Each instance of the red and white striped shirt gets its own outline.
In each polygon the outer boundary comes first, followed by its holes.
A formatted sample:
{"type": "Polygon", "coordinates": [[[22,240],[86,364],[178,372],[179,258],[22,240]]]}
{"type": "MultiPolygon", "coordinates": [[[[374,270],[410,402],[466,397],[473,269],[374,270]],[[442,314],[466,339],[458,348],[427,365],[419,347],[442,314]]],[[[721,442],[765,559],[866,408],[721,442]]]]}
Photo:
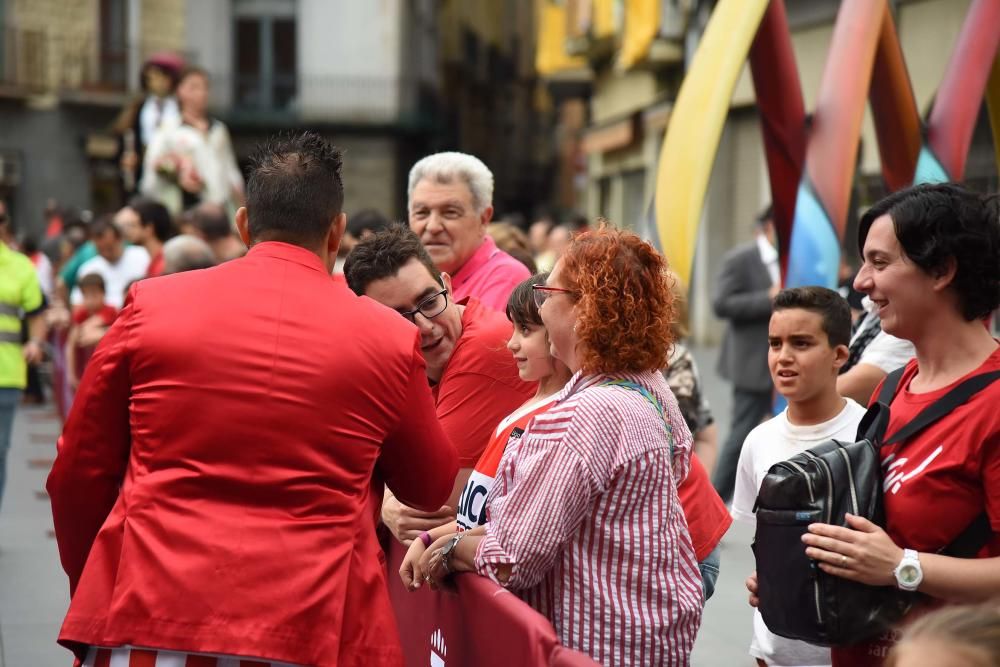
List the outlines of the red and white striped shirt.
{"type": "Polygon", "coordinates": [[[618,375],[651,391],[664,408],[666,421],[640,392],[626,387],[605,385],[611,376],[575,374],[549,410],[532,420],[519,442],[508,447],[488,499],[488,524],[476,556],[476,571],[498,582],[497,566],[511,566],[507,585],[552,622],[560,641],[606,665],[687,665],[701,618],[704,589],[676,487],[688,473],[692,440],[674,397],[659,372],[618,375]]]}
{"type": "Polygon", "coordinates": [[[95,647],[90,649],[82,667],[297,667],[287,663],[228,656],[188,653],[127,647],[113,648],[99,648],[95,647]]]}

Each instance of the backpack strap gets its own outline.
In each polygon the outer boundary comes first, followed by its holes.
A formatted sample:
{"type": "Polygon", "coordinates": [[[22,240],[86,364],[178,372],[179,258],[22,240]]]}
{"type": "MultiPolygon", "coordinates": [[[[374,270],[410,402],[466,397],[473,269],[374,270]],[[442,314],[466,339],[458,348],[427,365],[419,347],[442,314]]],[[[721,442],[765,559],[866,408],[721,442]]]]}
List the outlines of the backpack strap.
{"type": "Polygon", "coordinates": [[[622,387],[637,392],[642,396],[654,407],[664,424],[670,437],[669,440],[669,453],[672,462],[674,455],[674,442],[672,434],[672,427],[669,421],[668,416],[663,406],[654,394],[648,389],[642,385],[635,382],[623,379],[610,379],[599,383],[597,386],[615,386],[622,387]]]}
{"type": "Polygon", "coordinates": [[[983,512],[952,542],[938,552],[943,555],[961,558],[971,558],[993,538],[994,533],[987,513],[983,512]]]}
{"type": "Polygon", "coordinates": [[[888,374],[883,382],[881,390],[876,401],[886,406],[890,406],[898,388],[899,384],[906,369],[905,365],[888,374]]]}
{"type": "MultiPolygon", "coordinates": [[[[905,441],[924,428],[936,421],[967,401],[974,395],[987,387],[1000,377],[1000,371],[993,371],[973,376],[966,380],[919,413],[915,418],[904,426],[881,444],[885,445],[905,441]]],[[[885,392],[885,386],[879,397],[881,402],[882,396],[885,392]]]]}

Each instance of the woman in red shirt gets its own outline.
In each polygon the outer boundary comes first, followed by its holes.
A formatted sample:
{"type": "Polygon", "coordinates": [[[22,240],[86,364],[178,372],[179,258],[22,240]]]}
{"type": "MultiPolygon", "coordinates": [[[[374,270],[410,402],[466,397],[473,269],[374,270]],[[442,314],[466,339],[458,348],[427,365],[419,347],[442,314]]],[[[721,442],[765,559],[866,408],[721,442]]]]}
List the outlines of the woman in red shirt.
{"type": "MultiPolygon", "coordinates": [[[[892,586],[925,594],[905,623],[929,607],[988,599],[1000,595],[1000,416],[1000,381],[995,381],[952,412],[904,441],[882,447],[886,529],[848,513],[848,528],[816,523],[803,538],[807,553],[825,572],[869,585],[892,586]],[[985,512],[992,532],[975,558],[956,558],[937,554],[985,512]]],[[[1000,370],[1000,346],[981,322],[1000,306],[1000,208],[996,197],[985,197],[953,184],[922,185],[892,195],[873,206],[859,222],[859,243],[864,262],[854,285],[876,303],[884,332],[913,342],[917,357],[908,363],[892,403],[887,440],[924,408],[970,377],[1000,370]]],[[[893,630],[874,640],[833,650],[833,665],[880,666],[899,634],[893,630]]]]}

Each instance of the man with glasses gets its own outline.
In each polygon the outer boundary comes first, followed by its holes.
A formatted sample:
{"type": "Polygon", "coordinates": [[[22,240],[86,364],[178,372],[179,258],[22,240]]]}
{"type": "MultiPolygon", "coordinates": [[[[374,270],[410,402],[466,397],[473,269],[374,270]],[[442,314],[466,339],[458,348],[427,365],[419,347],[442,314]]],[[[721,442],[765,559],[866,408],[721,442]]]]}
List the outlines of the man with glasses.
{"type": "Polygon", "coordinates": [[[382,520],[398,539],[407,544],[423,532],[454,519],[457,500],[475,463],[488,443],[490,435],[502,419],[534,395],[535,387],[520,380],[515,362],[505,347],[513,328],[504,316],[471,297],[455,302],[452,296],[452,278],[446,273],[440,272],[417,236],[405,227],[397,225],[358,244],[345,263],[345,276],[351,289],[391,308],[416,325],[420,332],[420,342],[441,425],[458,451],[460,468],[449,504],[432,514],[402,506],[388,491],[382,505],[382,520]]]}

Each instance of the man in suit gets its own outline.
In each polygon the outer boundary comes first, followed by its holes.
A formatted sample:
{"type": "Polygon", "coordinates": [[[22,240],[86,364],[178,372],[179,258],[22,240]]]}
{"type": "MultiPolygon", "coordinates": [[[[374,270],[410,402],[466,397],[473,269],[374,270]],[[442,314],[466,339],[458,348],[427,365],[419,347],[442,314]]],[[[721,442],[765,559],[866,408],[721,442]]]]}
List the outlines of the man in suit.
{"type": "Polygon", "coordinates": [[[768,328],[773,298],[780,289],[780,270],[775,243],[776,236],[770,206],[757,217],[754,240],[736,247],[723,258],[712,305],[717,316],[728,321],[718,365],[718,373],[733,384],[732,412],[729,435],[722,449],[713,477],[713,485],[726,503],[732,500],[739,457],[745,437],[770,412],[773,390],[767,363],[768,328]]]}
{"type": "Polygon", "coordinates": [[[417,328],[404,318],[332,281],[331,271],[345,226],[340,152],[313,133],[262,147],[254,158],[246,207],[237,211],[237,229],[250,250],[246,256],[213,268],[140,281],[131,288],[127,304],[91,359],[60,441],[58,455],[48,481],[61,560],[70,580],[71,604],[58,640],[90,664],[153,664],[159,651],[180,665],[189,653],[199,665],[238,659],[273,665],[403,665],[369,498],[374,471],[409,506],[436,511],[449,497],[457,469],[456,453],[436,419],[417,328]]]}

